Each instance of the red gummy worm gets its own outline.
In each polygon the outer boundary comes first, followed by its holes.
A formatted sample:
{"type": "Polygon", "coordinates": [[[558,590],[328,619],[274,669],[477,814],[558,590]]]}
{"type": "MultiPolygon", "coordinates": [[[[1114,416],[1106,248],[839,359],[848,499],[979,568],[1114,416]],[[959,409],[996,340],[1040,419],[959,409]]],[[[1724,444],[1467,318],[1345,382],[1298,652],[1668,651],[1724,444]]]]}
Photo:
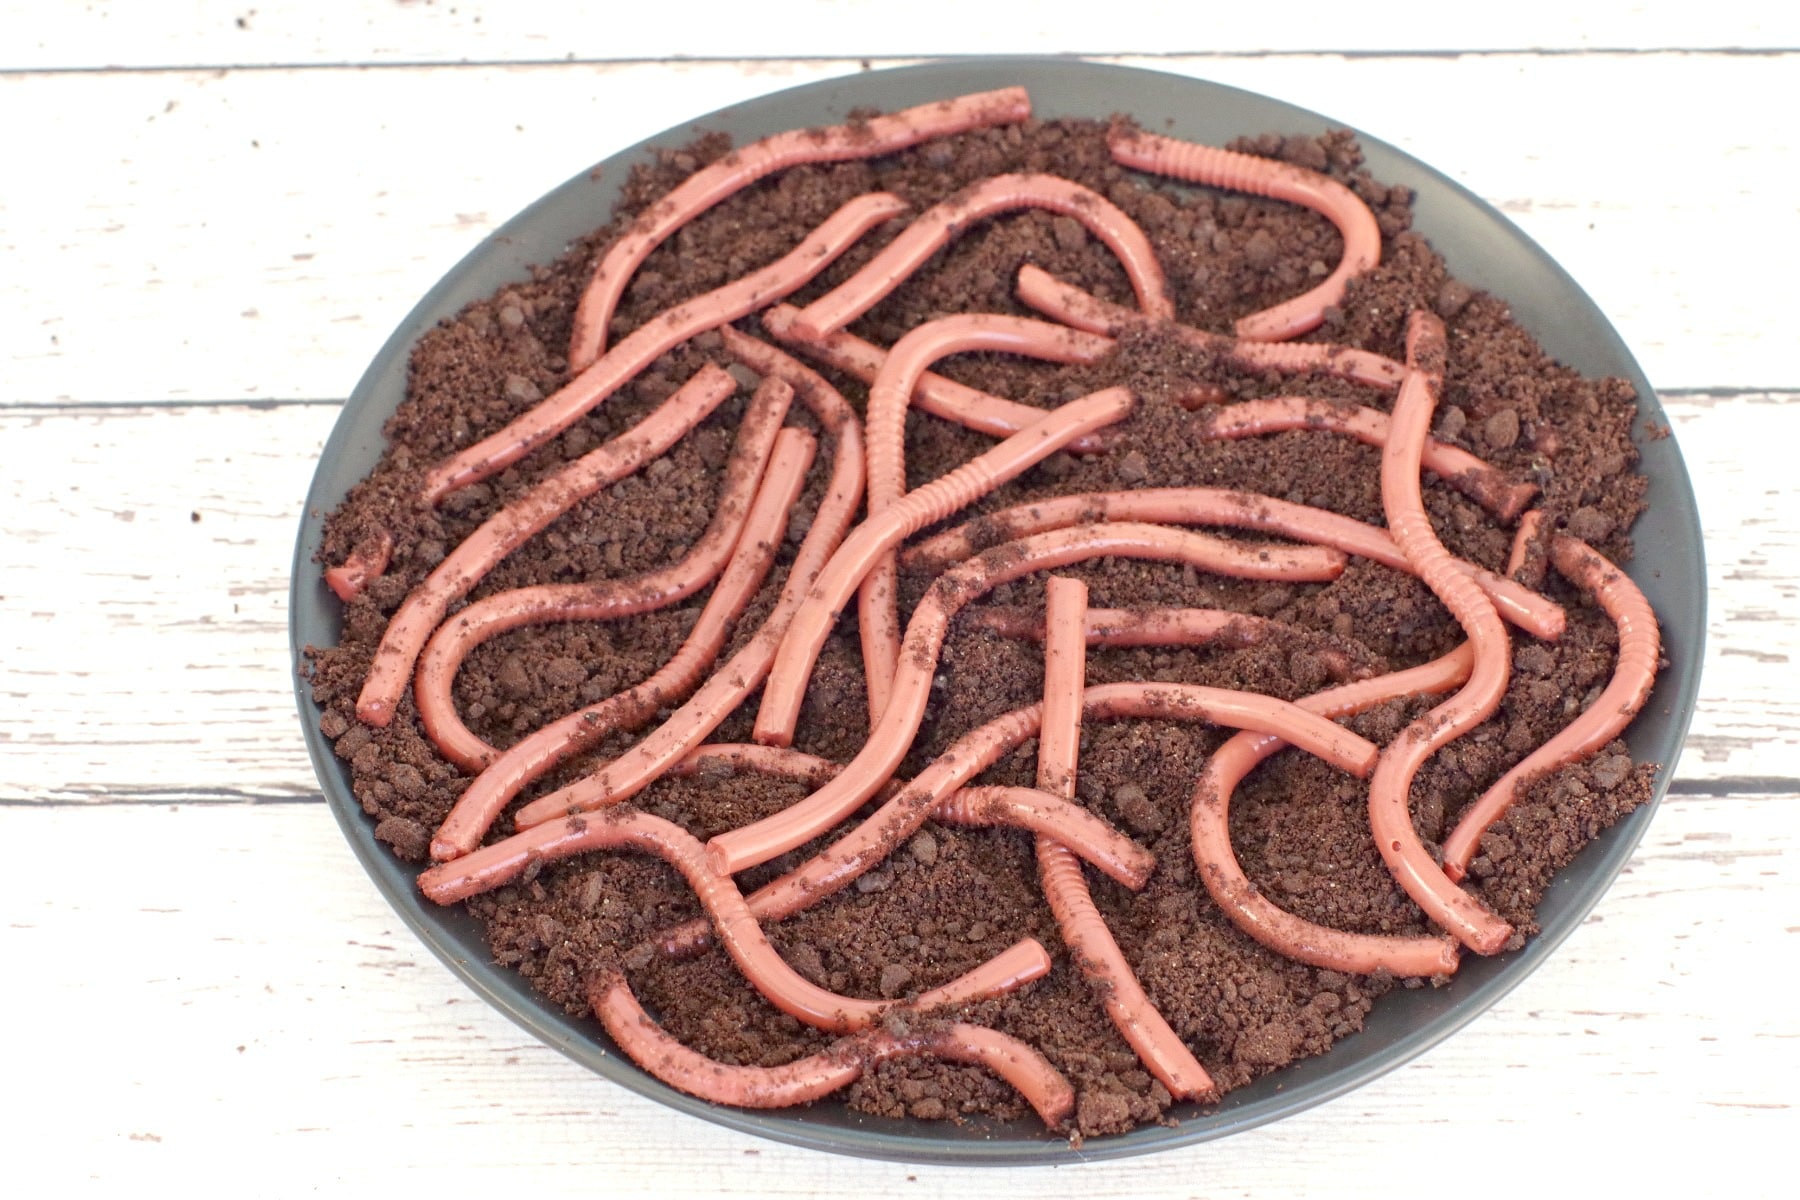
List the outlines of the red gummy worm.
{"type": "Polygon", "coordinates": [[[601,258],[577,306],[568,355],[571,370],[582,371],[602,355],[615,306],[634,272],[660,243],[693,218],[770,173],[795,165],[872,157],[902,150],[929,139],[1026,119],[1030,114],[1030,100],[1024,89],[1015,87],[938,101],[848,125],[781,132],[748,145],[699,170],[638,217],[601,258]]]}
{"type": "MultiPolygon", "coordinates": [[[[899,502],[906,492],[904,457],[905,412],[918,378],[935,361],[953,354],[980,350],[1012,353],[1062,363],[1095,362],[1112,349],[1112,341],[1041,321],[995,314],[964,314],[927,322],[908,332],[890,351],[869,393],[865,416],[868,465],[868,515],[874,519],[899,502]]],[[[877,557],[860,584],[858,613],[866,675],[871,725],[877,720],[889,697],[901,636],[894,551],[890,549],[877,557]]]]}
{"type": "Polygon", "coordinates": [[[340,601],[347,604],[356,598],[369,583],[385,571],[390,560],[393,548],[392,534],[384,529],[356,545],[352,552],[341,565],[327,569],[324,573],[324,581],[340,601]]]}
{"type": "Polygon", "coordinates": [[[563,387],[500,430],[449,457],[426,474],[424,502],[434,505],[446,495],[497,473],[565,429],[666,352],[697,334],[723,326],[802,287],[871,229],[905,210],[905,203],[892,195],[878,192],[848,201],[781,259],[713,291],[678,304],[634,331],[609,353],[579,373],[563,387]]]}
{"type": "Polygon", "coordinates": [[[819,654],[844,605],[872,567],[910,535],[929,524],[942,520],[1012,479],[1077,438],[1118,421],[1130,412],[1135,402],[1127,390],[1114,387],[1090,394],[1048,412],[1037,422],[943,476],[919,488],[852,531],[805,598],[787,632],[780,658],[767,681],[754,732],[755,740],[765,744],[790,745],[807,684],[819,654]]]}
{"type": "Polygon", "coordinates": [[[1551,559],[1559,572],[1592,595],[1618,628],[1618,655],[1613,677],[1592,704],[1561,731],[1514,766],[1467,809],[1442,846],[1445,873],[1453,880],[1461,880],[1475,854],[1482,835],[1510,807],[1524,781],[1590,755],[1613,739],[1640,712],[1651,691],[1660,660],[1661,645],[1658,624],[1647,598],[1623,572],[1580,540],[1560,534],[1552,540],[1551,559]]]}
{"type": "MultiPolygon", "coordinates": [[[[1221,355],[1242,369],[1319,374],[1393,391],[1404,378],[1405,365],[1384,356],[1353,347],[1323,343],[1285,344],[1248,340],[1204,331],[1173,323],[1168,327],[1186,342],[1221,355]]],[[[1016,295],[1022,304],[1053,319],[1090,332],[1112,336],[1151,324],[1143,314],[1101,299],[1058,279],[1033,264],[1023,265],[1017,278],[1016,295]]]]}
{"type": "MultiPolygon", "coordinates": [[[[1321,968],[1367,974],[1384,968],[1399,976],[1429,976],[1452,973],[1458,965],[1458,943],[1444,936],[1410,937],[1357,934],[1318,925],[1280,909],[1244,875],[1229,837],[1229,805],[1235,788],[1255,766],[1288,744],[1276,736],[1246,732],[1232,736],[1210,757],[1197,784],[1190,813],[1193,854],[1202,882],[1220,909],[1246,934],[1278,953],[1321,968]]],[[[1454,652],[1417,668],[1363,680],[1299,700],[1299,707],[1332,719],[1357,713],[1397,697],[1441,693],[1467,680],[1474,656],[1466,644],[1454,652]]]]}
{"type": "MultiPolygon", "coordinates": [[[[1263,531],[1338,549],[1410,573],[1412,568],[1387,531],[1323,510],[1253,493],[1198,487],[1078,494],[1031,502],[986,515],[910,546],[899,559],[907,569],[940,569],[990,545],[1079,523],[1122,520],[1178,524],[1215,524],[1263,531]]],[[[1511,580],[1456,559],[1457,569],[1467,574],[1491,598],[1505,619],[1537,637],[1553,641],[1561,637],[1567,617],[1559,605],[1511,580]]]]}
{"type": "MultiPolygon", "coordinates": [[[[437,629],[421,654],[414,680],[415,701],[427,736],[447,759],[472,772],[482,770],[500,754],[467,728],[456,711],[451,689],[463,661],[477,646],[505,632],[532,623],[612,619],[668,607],[689,597],[717,577],[738,542],[789,405],[789,396],[767,385],[760,387],[748,407],[722,481],[714,515],[705,532],[679,562],[633,578],[582,584],[544,584],[494,594],[465,608],[437,629]]],[[[595,731],[594,740],[630,719],[621,710],[613,723],[595,731]]]]}
{"type": "Polygon", "coordinates": [[[795,320],[796,331],[804,338],[817,339],[843,328],[870,309],[960,233],[978,221],[1004,211],[1025,207],[1045,208],[1077,220],[1112,250],[1123,266],[1144,314],[1153,318],[1173,318],[1174,307],[1152,245],[1136,223],[1098,193],[1072,181],[1044,174],[1010,174],[990,177],[977,182],[919,216],[852,277],[806,307],[795,320]]]}
{"type": "Polygon", "coordinates": [[[450,553],[410,594],[388,624],[357,702],[357,717],[368,726],[388,726],[423,645],[453,602],[468,594],[495,564],[582,500],[639,469],[668,450],[734,391],[737,383],[721,368],[708,364],[639,423],[549,477],[493,515],[450,553]]]}
{"type": "Polygon", "coordinates": [[[1396,399],[1388,444],[1383,453],[1381,482],[1384,508],[1393,537],[1419,576],[1465,629],[1476,660],[1469,681],[1456,694],[1402,732],[1383,752],[1369,786],[1369,818],[1377,847],[1396,881],[1433,920],[1481,955],[1499,953],[1513,934],[1512,926],[1452,882],[1423,845],[1412,821],[1410,789],[1419,766],[1440,748],[1483,722],[1496,710],[1507,688],[1511,659],[1509,638],[1494,606],[1470,578],[1458,570],[1432,528],[1420,493],[1420,455],[1436,399],[1434,383],[1427,373],[1441,370],[1445,346],[1442,323],[1428,313],[1414,312],[1408,323],[1409,374],[1396,399]]]}
{"type": "MultiPolygon", "coordinates": [[[[713,838],[708,848],[722,872],[733,874],[784,853],[822,833],[857,809],[890,776],[912,742],[922,720],[938,658],[950,620],[959,609],[993,588],[1031,573],[1101,557],[1124,557],[1181,563],[1238,577],[1295,581],[1334,579],[1342,570],[1344,556],[1327,548],[1258,546],[1155,525],[1120,523],[1058,530],[995,548],[950,570],[934,583],[912,616],[903,645],[892,697],[859,753],[836,779],[791,808],[713,838]]],[[[799,658],[783,653],[783,666],[799,658]]]]}
{"type": "MultiPolygon", "coordinates": [[[[1150,1001],[1093,901],[1079,862],[1071,850],[1051,837],[1040,835],[1034,843],[1042,888],[1069,951],[1115,1025],[1148,1069],[1177,1100],[1206,1095],[1216,1091],[1210,1076],[1150,1001]]],[[[1045,683],[1037,769],[1038,788],[1072,800],[1075,792],[1085,680],[1087,585],[1078,580],[1052,576],[1046,583],[1045,683]]]]}
{"type": "Polygon", "coordinates": [[[1350,189],[1326,176],[1285,163],[1151,134],[1118,122],[1109,134],[1108,143],[1115,162],[1138,170],[1175,177],[1188,182],[1252,193],[1302,205],[1324,215],[1336,225],[1343,239],[1343,255],[1338,267],[1314,288],[1279,305],[1240,319],[1234,328],[1240,337],[1260,341],[1283,341],[1311,331],[1323,322],[1325,309],[1341,301],[1350,278],[1374,268],[1380,261],[1381,233],[1373,213],[1350,189]]]}
{"type": "MultiPolygon", "coordinates": [[[[769,1001],[796,1018],[823,1030],[845,1033],[869,1027],[896,1004],[848,998],[816,986],[793,970],[770,944],[734,883],[709,868],[702,843],[675,824],[646,813],[624,809],[577,817],[519,834],[423,872],[418,881],[423,893],[438,904],[450,904],[501,885],[518,876],[531,862],[554,860],[593,850],[630,849],[656,854],[682,874],[715,924],[719,939],[747,980],[769,1001]]],[[[915,1003],[921,1008],[985,998],[1011,991],[1048,971],[1051,962],[1040,943],[1026,939],[942,987],[922,994],[915,1003]]]]}
{"type": "MultiPolygon", "coordinates": [[[[781,544],[793,503],[803,486],[816,447],[811,435],[796,429],[782,429],[768,475],[759,490],[729,564],[680,649],[661,669],[644,681],[612,697],[577,710],[531,733],[498,758],[464,791],[431,842],[432,858],[442,862],[473,850],[508,803],[533,781],[618,729],[635,728],[650,720],[658,710],[690,691],[721,650],[730,629],[761,586],[781,544]]],[[[771,378],[763,386],[786,387],[771,378]]]]}
{"type": "MultiPolygon", "coordinates": [[[[996,396],[956,382],[929,370],[918,375],[910,401],[913,408],[999,438],[1009,436],[1042,417],[1044,409],[996,396]]],[[[793,324],[800,310],[788,304],[779,304],[762,313],[762,324],[774,337],[865,384],[875,383],[889,352],[844,330],[819,339],[800,338],[793,324]]],[[[1073,441],[1065,448],[1072,453],[1096,452],[1105,449],[1104,435],[1094,435],[1073,441]]]]}
{"type": "Polygon", "coordinates": [[[619,1047],[645,1070],[673,1088],[715,1103],[762,1110],[808,1104],[847,1086],[875,1064],[902,1057],[925,1055],[987,1067],[1018,1090],[1049,1128],[1057,1128],[1066,1122],[1074,1107],[1074,1089],[1046,1058],[1027,1044],[992,1029],[960,1022],[929,1030],[897,1034],[886,1029],[869,1030],[844,1039],[825,1050],[776,1067],[758,1067],[724,1063],[705,1056],[677,1041],[650,1018],[620,975],[611,972],[591,979],[588,991],[591,1006],[619,1047]]]}

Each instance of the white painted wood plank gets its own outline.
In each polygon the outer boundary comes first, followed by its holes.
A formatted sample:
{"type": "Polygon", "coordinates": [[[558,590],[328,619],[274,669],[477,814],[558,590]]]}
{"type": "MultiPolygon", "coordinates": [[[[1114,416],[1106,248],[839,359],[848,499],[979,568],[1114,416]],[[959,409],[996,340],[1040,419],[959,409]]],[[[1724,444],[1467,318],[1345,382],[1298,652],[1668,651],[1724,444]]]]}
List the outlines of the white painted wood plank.
{"type": "Polygon", "coordinates": [[[1607,0],[1572,6],[1552,0],[1520,0],[1499,12],[1406,0],[1382,9],[1378,20],[1354,6],[1310,0],[1286,6],[1280,20],[1254,6],[1194,6],[1164,0],[1116,0],[1097,21],[1095,9],[1069,0],[1051,0],[1023,7],[922,0],[900,8],[880,0],[785,0],[749,7],[712,0],[690,2],[677,13],[651,6],[609,5],[578,17],[553,0],[499,4],[472,0],[387,3],[195,0],[173,21],[168,7],[114,2],[48,5],[9,0],[0,6],[0,26],[12,33],[0,54],[0,69],[57,69],[128,66],[556,60],[1106,53],[1341,51],[1741,47],[1800,46],[1800,24],[1789,9],[1741,0],[1698,6],[1607,0]]]}
{"type": "Polygon", "coordinates": [[[217,1180],[248,1196],[453,1187],[462,1195],[503,1180],[521,1195],[684,1196],[956,1196],[1022,1185],[1045,1197],[1388,1195],[1417,1162],[1455,1176],[1459,1195],[1554,1194],[1551,1184],[1604,1179],[1609,1193],[1774,1195],[1790,1139],[1800,1028],[1768,968],[1792,955],[1800,897],[1793,796],[1672,799],[1619,883],[1553,960],[1483,1018],[1419,1061],[1326,1107],[1221,1143],[1096,1167],[998,1173],[862,1162],[786,1149],[674,1114],[580,1070],[475,1000],[399,924],[361,873],[321,805],[0,809],[0,837],[21,852],[0,876],[0,953],[9,965],[7,1077],[30,1092],[8,1119],[8,1178],[26,1194],[151,1194],[217,1180]],[[76,846],[85,870],[78,883],[66,868],[76,846]]]}
{"type": "MultiPolygon", "coordinates": [[[[0,76],[0,110],[33,118],[0,122],[0,161],[32,186],[0,194],[0,405],[343,396],[412,303],[488,230],[595,159],[679,120],[783,86],[856,71],[855,61],[209,72],[0,76]]],[[[1279,95],[1400,144],[1502,207],[1590,290],[1660,387],[1781,387],[1796,384],[1780,281],[1800,275],[1793,182],[1800,170],[1789,113],[1800,54],[1767,56],[1615,55],[1400,58],[1343,56],[1193,57],[1134,61],[1279,95]]]]}
{"type": "MultiPolygon", "coordinates": [[[[336,409],[318,404],[267,407],[213,406],[0,414],[0,742],[6,761],[0,800],[159,800],[312,795],[315,789],[298,733],[286,656],[286,600],[289,566],[302,497],[336,409]]],[[[1749,396],[1673,398],[1668,408],[1696,482],[1710,556],[1710,635],[1698,710],[1679,779],[1800,778],[1800,700],[1793,687],[1793,663],[1800,660],[1800,526],[1800,482],[1783,465],[1788,448],[1800,443],[1800,405],[1791,397],[1749,396]]]]}

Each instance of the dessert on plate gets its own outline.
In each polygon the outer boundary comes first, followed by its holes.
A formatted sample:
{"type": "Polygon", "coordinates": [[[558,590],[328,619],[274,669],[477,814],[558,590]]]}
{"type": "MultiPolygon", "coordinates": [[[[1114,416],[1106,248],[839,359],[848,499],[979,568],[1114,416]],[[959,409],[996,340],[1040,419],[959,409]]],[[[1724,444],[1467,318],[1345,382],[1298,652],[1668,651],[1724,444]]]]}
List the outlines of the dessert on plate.
{"type": "Polygon", "coordinates": [[[951,1120],[1026,1113],[1077,1138],[1124,1131],[1328,1049],[1391,987],[1442,983],[1466,957],[1517,949],[1549,877],[1600,830],[1650,797],[1650,772],[1615,740],[1646,700],[1660,657],[1655,617],[1622,570],[1645,490],[1633,467],[1631,388],[1560,367],[1512,319],[1504,299],[1464,286],[1411,226],[1410,194],[1368,177],[1352,136],[1250,136],[1227,148],[1180,143],[1128,121],[1038,120],[1013,87],[734,146],[706,135],[635,173],[609,225],[420,338],[383,460],[328,520],[321,560],[345,613],[340,644],[312,652],[313,693],[377,837],[419,868],[421,890],[482,920],[493,955],[570,1013],[591,1014],[650,1075],[716,1102],[768,1108],[836,1096],[863,1113],[951,1120]]]}

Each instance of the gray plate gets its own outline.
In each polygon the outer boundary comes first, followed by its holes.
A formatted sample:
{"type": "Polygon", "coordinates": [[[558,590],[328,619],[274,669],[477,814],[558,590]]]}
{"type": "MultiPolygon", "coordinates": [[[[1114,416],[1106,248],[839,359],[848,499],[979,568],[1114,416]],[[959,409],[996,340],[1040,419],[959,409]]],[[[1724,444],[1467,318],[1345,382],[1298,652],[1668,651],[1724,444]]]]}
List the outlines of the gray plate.
{"type": "MultiPolygon", "coordinates": [[[[619,1055],[595,1022],[572,1020],[540,1000],[519,975],[490,963],[478,927],[461,909],[445,910],[422,901],[408,869],[374,840],[370,823],[351,794],[348,770],[318,730],[318,710],[303,682],[296,689],[307,744],[327,801],[359,858],[402,918],[479,995],[538,1037],[618,1084],[706,1120],[796,1145],[868,1157],[957,1164],[1048,1164],[1141,1154],[1227,1135],[1286,1116],[1345,1093],[1404,1063],[1474,1019],[1543,962],[1596,904],[1648,828],[1656,803],[1641,808],[1598,839],[1548,889],[1538,912],[1543,931],[1519,953],[1469,960],[1448,987],[1397,992],[1377,1004],[1364,1029],[1331,1050],[1230,1093],[1217,1108],[1176,1107],[1177,1124],[1092,1140],[1078,1153],[1031,1122],[953,1125],[863,1117],[834,1102],[770,1114],[719,1108],[668,1089],[619,1055]]],[[[314,563],[324,515],[374,466],[383,447],[380,426],[402,401],[409,348],[433,324],[552,258],[606,217],[631,166],[704,130],[723,130],[742,143],[782,130],[839,122],[852,107],[896,108],[1017,83],[1029,88],[1037,115],[1100,118],[1127,111],[1150,129],[1217,145],[1246,132],[1319,133],[1342,123],[1251,93],[1170,74],[1069,60],[989,59],[932,63],[797,87],[700,118],[613,156],[545,196],[484,241],[431,290],[384,345],[357,386],[327,443],[309,493],[296,551],[291,596],[291,644],[297,667],[305,644],[336,644],[340,612],[314,563]]],[[[1648,510],[1633,531],[1640,555],[1629,571],[1660,614],[1669,665],[1627,739],[1636,758],[1661,763],[1655,801],[1664,793],[1695,705],[1704,631],[1705,582],[1700,527],[1691,487],[1674,438],[1650,439],[1645,431],[1668,423],[1650,385],[1606,318],[1568,275],[1504,217],[1446,176],[1366,134],[1361,143],[1374,176],[1416,190],[1415,225],[1443,253],[1457,277],[1509,299],[1517,319],[1559,359],[1586,374],[1622,376],[1642,397],[1636,435],[1650,485],[1648,510]]]]}

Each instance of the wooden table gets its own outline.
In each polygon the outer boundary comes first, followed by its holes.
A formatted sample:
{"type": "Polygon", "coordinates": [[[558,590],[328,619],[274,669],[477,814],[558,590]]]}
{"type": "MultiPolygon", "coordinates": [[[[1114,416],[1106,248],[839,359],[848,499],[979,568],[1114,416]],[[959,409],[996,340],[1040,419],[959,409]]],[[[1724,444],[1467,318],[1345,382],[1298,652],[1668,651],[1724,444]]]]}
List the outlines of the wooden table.
{"type": "Polygon", "coordinates": [[[1511,3],[1482,14],[1321,11],[1282,16],[1113,0],[1101,21],[1070,4],[1041,4],[1021,23],[958,0],[912,0],[900,29],[876,3],[745,5],[706,20],[651,6],[571,18],[534,5],[294,3],[49,6],[2,0],[0,26],[0,835],[12,859],[0,872],[8,1119],[0,1138],[10,1194],[145,1193],[184,1185],[245,1195],[504,1186],[521,1194],[949,1195],[983,1187],[1082,1197],[1386,1192],[1397,1186],[1531,1192],[1566,1174],[1622,1194],[1684,1187],[1774,1191],[1799,1129],[1800,1025],[1791,988],[1800,958],[1800,704],[1792,684],[1800,538],[1800,371],[1793,346],[1800,20],[1770,6],[1511,3]],[[1208,78],[1287,98],[1401,145],[1498,205],[1563,263],[1613,318],[1659,388],[1698,488],[1711,565],[1710,634],[1701,706],[1666,802],[1625,875],[1552,963],[1441,1049],[1338,1102],[1231,1140],[1123,1163],[1004,1174],[932,1169],[802,1153],[677,1115],[580,1070],[475,1000],[401,927],[352,858],[324,807],[299,741],[285,637],[289,561],[301,497],[339,404],[382,339],[440,273],[502,219],[594,160],[679,118],[778,88],[918,55],[1076,51],[1208,78]]]}

